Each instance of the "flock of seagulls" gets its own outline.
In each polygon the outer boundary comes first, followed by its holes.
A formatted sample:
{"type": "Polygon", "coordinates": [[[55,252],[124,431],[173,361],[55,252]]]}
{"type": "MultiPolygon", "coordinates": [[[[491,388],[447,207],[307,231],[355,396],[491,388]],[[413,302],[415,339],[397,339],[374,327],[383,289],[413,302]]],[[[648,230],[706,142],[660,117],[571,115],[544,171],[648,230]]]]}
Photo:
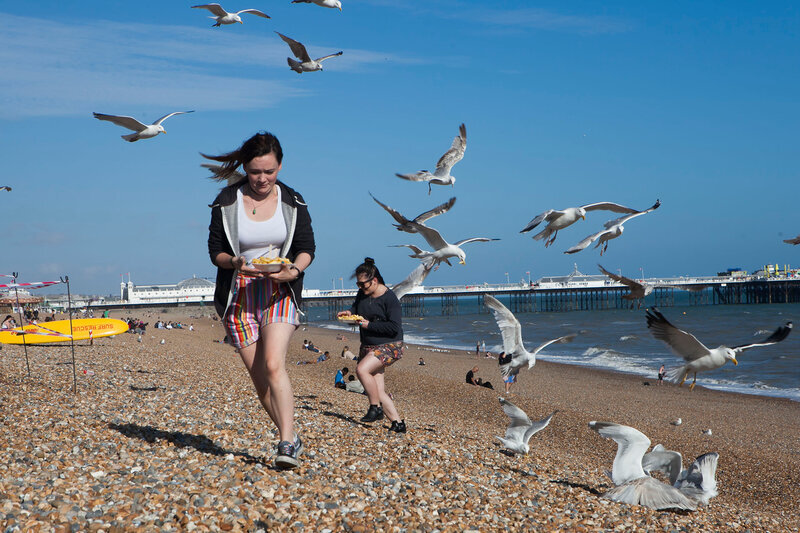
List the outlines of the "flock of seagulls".
{"type": "MultiPolygon", "coordinates": [[[[130,116],[93,113],[96,119],[110,122],[133,131],[134,133],[121,136],[125,141],[132,142],[155,137],[161,133],[167,133],[161,123],[174,115],[190,113],[194,111],[178,111],[167,114],[151,124],[145,124],[130,116]]],[[[297,73],[323,71],[322,61],[334,57],[343,55],[342,51],[324,56],[316,59],[311,59],[303,44],[280,33],[276,32],[289,46],[297,60],[287,57],[289,68],[297,73]]],[[[207,9],[211,14],[210,18],[215,21],[212,27],[219,27],[224,25],[243,24],[241,15],[247,14],[269,19],[269,15],[260,10],[251,8],[233,12],[226,11],[218,2],[192,6],[193,9],[207,9]]],[[[341,0],[293,0],[292,3],[312,3],[322,7],[331,8],[342,10],[341,0]]]]}

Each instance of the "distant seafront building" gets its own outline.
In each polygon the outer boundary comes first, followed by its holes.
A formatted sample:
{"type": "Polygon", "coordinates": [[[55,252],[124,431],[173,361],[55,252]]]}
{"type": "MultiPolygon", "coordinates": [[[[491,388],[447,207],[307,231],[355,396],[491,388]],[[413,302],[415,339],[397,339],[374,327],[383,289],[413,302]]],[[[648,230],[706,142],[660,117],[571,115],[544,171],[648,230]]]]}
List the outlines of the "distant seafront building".
{"type": "Polygon", "coordinates": [[[148,285],[134,285],[130,278],[127,283],[121,282],[120,291],[120,298],[122,302],[133,304],[149,304],[212,303],[215,289],[215,282],[205,278],[193,277],[174,284],[148,285]]]}

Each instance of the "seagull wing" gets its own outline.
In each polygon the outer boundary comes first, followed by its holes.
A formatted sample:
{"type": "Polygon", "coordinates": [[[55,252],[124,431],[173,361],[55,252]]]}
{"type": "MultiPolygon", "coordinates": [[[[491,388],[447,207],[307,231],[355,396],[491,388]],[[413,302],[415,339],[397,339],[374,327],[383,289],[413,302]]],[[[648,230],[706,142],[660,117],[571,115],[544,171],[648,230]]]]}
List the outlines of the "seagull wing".
{"type": "Polygon", "coordinates": [[[434,250],[438,250],[448,246],[448,243],[444,240],[439,232],[433,228],[412,221],[408,224],[415,228],[423,237],[434,250]]]}
{"type": "Polygon", "coordinates": [[[278,32],[275,32],[289,45],[292,52],[301,62],[307,62],[311,61],[311,60],[303,44],[292,39],[278,32]]]}
{"type": "Polygon", "coordinates": [[[451,199],[444,203],[436,207],[417,216],[413,221],[419,224],[422,224],[429,219],[449,211],[456,202],[456,198],[452,197],[451,199]]]}
{"type": "Polygon", "coordinates": [[[409,275],[406,279],[391,287],[391,289],[399,300],[405,295],[422,284],[422,283],[431,271],[435,264],[435,261],[429,260],[425,260],[418,265],[409,275]]]}
{"type": "Polygon", "coordinates": [[[612,481],[618,485],[646,476],[642,467],[642,459],[650,444],[650,440],[642,433],[634,428],[616,423],[591,421],[588,426],[602,436],[614,440],[618,446],[612,469],[612,481]]]}
{"type": "Polygon", "coordinates": [[[631,292],[631,295],[644,297],[645,293],[645,287],[644,285],[624,276],[614,274],[606,270],[599,263],[598,266],[601,272],[610,278],[630,288],[631,292]]]}
{"type": "Polygon", "coordinates": [[[737,353],[755,347],[766,346],[777,343],[786,339],[791,332],[793,325],[791,321],[788,321],[785,325],[781,326],[767,338],[760,342],[732,347],[737,353]]]}
{"type": "Polygon", "coordinates": [[[321,62],[329,58],[330,58],[343,55],[343,51],[339,51],[339,52],[327,55],[316,59],[315,61],[317,62],[321,62]]]}
{"type": "Polygon", "coordinates": [[[483,242],[496,241],[501,239],[495,238],[473,237],[458,241],[458,242],[454,243],[455,246],[460,246],[472,242],[483,242]]]}
{"type": "Polygon", "coordinates": [[[580,207],[587,211],[600,210],[604,210],[611,211],[619,213],[631,213],[629,214],[640,212],[638,210],[610,202],[600,202],[596,203],[587,204],[580,207]]]}
{"type": "Polygon", "coordinates": [[[95,118],[100,120],[109,121],[115,124],[137,132],[141,132],[148,127],[136,119],[128,116],[117,116],[98,113],[93,113],[94,117],[95,118]]]}
{"type": "Polygon", "coordinates": [[[525,431],[523,438],[523,442],[527,444],[532,436],[542,430],[549,425],[552,418],[557,411],[552,413],[543,419],[536,421],[531,423],[530,427],[525,431]]]}
{"type": "Polygon", "coordinates": [[[560,216],[563,215],[563,211],[559,211],[551,209],[538,215],[527,224],[519,233],[524,233],[529,231],[533,229],[539,225],[543,221],[551,222],[560,216]]]}
{"type": "Polygon", "coordinates": [[[646,309],[646,315],[647,325],[655,338],[663,341],[671,348],[674,353],[688,361],[693,361],[710,353],[709,349],[704,345],[693,335],[676,327],[667,320],[662,313],[655,308],[646,309]]]}
{"type": "Polygon", "coordinates": [[[669,479],[670,485],[674,485],[678,478],[682,470],[682,456],[679,452],[666,449],[663,445],[659,444],[652,449],[653,450],[643,455],[642,466],[645,472],[660,471],[667,475],[669,479]]]}
{"type": "Polygon", "coordinates": [[[619,218],[607,222],[603,225],[606,229],[610,229],[611,227],[623,224],[629,220],[634,218],[651,212],[659,208],[661,204],[658,199],[655,204],[649,208],[645,210],[635,212],[619,218]]]}
{"type": "Polygon", "coordinates": [[[553,339],[547,341],[536,347],[532,353],[533,355],[537,354],[546,347],[552,344],[558,343],[562,344],[571,342],[578,335],[573,333],[568,335],[563,336],[553,339]]]}
{"type": "Polygon", "coordinates": [[[164,121],[172,116],[182,114],[190,113],[194,112],[193,109],[192,111],[176,112],[171,113],[164,116],[156,120],[153,124],[154,125],[159,125],[164,121]]]}
{"type": "Polygon", "coordinates": [[[246,9],[238,12],[236,14],[248,13],[251,14],[264,18],[271,18],[271,17],[259,10],[255,9],[246,9]]]}
{"type": "Polygon", "coordinates": [[[213,4],[208,4],[192,6],[192,8],[203,8],[209,10],[213,14],[217,16],[222,17],[229,14],[222,8],[220,4],[216,3],[211,3],[213,4]]]}
{"type": "Polygon", "coordinates": [[[450,148],[438,161],[436,167],[436,171],[439,172],[449,173],[451,168],[459,161],[463,158],[466,147],[466,132],[465,125],[462,123],[459,128],[459,135],[455,137],[450,148]]]}
{"type": "Polygon", "coordinates": [[[410,249],[416,254],[420,254],[431,253],[425,251],[414,245],[410,244],[403,244],[401,245],[389,245],[392,247],[406,247],[410,249]]]}
{"type": "Polygon", "coordinates": [[[800,244],[800,235],[797,236],[797,237],[790,239],[786,239],[782,242],[795,245],[800,244]]]}
{"type": "Polygon", "coordinates": [[[500,398],[499,400],[505,413],[509,417],[510,421],[505,434],[506,439],[512,440],[518,442],[523,442],[526,433],[531,426],[531,421],[524,411],[506,399],[500,398]]]}
{"type": "Polygon", "coordinates": [[[698,457],[690,466],[681,478],[676,485],[683,493],[704,504],[711,498],[717,495],[717,484],[715,478],[719,454],[715,452],[709,452],[698,457]]]}
{"type": "Polygon", "coordinates": [[[604,234],[610,231],[609,229],[605,229],[593,234],[588,236],[581,241],[577,244],[565,251],[564,253],[569,254],[576,253],[584,249],[599,238],[604,234]]]}
{"type": "Polygon", "coordinates": [[[484,302],[491,310],[501,332],[503,340],[503,348],[506,353],[515,356],[523,356],[527,354],[522,341],[522,330],[521,325],[512,312],[501,303],[493,295],[487,294],[484,297],[484,302]]]}
{"type": "Polygon", "coordinates": [[[428,181],[430,178],[430,173],[426,171],[423,171],[412,174],[404,174],[396,173],[395,175],[400,178],[411,181],[428,181]]]}
{"type": "Polygon", "coordinates": [[[9,186],[2,186],[1,185],[0,190],[12,191],[12,188],[9,186]]]}
{"type": "Polygon", "coordinates": [[[369,193],[373,200],[386,210],[400,225],[406,225],[410,221],[400,213],[387,205],[381,202],[370,193],[369,193]]]}

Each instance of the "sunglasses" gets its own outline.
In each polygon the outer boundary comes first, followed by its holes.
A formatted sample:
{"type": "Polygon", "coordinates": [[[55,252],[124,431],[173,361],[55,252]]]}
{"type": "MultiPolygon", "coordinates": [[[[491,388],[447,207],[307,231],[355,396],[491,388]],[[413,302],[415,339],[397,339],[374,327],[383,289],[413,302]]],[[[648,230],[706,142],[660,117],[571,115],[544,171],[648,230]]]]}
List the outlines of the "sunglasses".
{"type": "Polygon", "coordinates": [[[376,278],[371,278],[367,280],[362,282],[363,281],[358,281],[356,284],[358,288],[362,289],[371,284],[371,282],[376,278]]]}

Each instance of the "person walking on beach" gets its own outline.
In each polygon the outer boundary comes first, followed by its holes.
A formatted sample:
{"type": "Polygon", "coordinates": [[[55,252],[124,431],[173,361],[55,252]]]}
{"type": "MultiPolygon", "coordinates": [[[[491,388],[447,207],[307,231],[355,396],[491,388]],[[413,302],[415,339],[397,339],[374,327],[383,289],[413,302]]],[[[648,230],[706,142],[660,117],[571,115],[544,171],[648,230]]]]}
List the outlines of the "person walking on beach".
{"type": "Polygon", "coordinates": [[[278,139],[270,133],[261,132],[246,140],[238,149],[224,155],[203,157],[224,163],[214,176],[219,182],[240,176],[236,169],[241,166],[246,176],[223,188],[212,204],[208,249],[212,263],[217,267],[216,288],[214,298],[215,308],[222,320],[230,344],[236,348],[251,377],[261,404],[277,427],[279,434],[275,464],[280,468],[293,468],[299,465],[298,458],[302,450],[302,441],[294,431],[294,397],[285,364],[290,339],[299,324],[299,312],[304,272],[314,258],[315,244],[310,215],[303,197],[278,179],[282,164],[283,152],[278,139]],[[252,267],[248,262],[271,250],[279,251],[279,256],[291,260],[274,273],[265,273],[252,267]]]}
{"type": "MultiPolygon", "coordinates": [[[[512,373],[507,377],[503,379],[505,386],[505,393],[506,395],[510,394],[511,385],[516,383],[517,379],[517,374],[512,373]]],[[[506,364],[511,363],[513,357],[511,353],[507,354],[505,352],[501,352],[498,358],[498,362],[501,367],[506,364]]]]}
{"type": "Polygon", "coordinates": [[[663,380],[665,376],[666,372],[665,371],[665,367],[662,363],[658,372],[658,382],[657,380],[658,385],[662,385],[663,384],[663,380]]]}
{"type": "Polygon", "coordinates": [[[358,292],[350,310],[340,311],[337,316],[356,314],[365,318],[359,323],[361,345],[356,373],[365,390],[369,400],[369,410],[360,420],[368,423],[383,419],[385,413],[391,422],[390,432],[406,433],[406,422],[400,419],[392,399],[385,391],[384,377],[385,369],[402,357],[404,348],[401,305],[395,294],[387,287],[373,259],[368,257],[356,268],[353,276],[357,281],[358,292]]]}

